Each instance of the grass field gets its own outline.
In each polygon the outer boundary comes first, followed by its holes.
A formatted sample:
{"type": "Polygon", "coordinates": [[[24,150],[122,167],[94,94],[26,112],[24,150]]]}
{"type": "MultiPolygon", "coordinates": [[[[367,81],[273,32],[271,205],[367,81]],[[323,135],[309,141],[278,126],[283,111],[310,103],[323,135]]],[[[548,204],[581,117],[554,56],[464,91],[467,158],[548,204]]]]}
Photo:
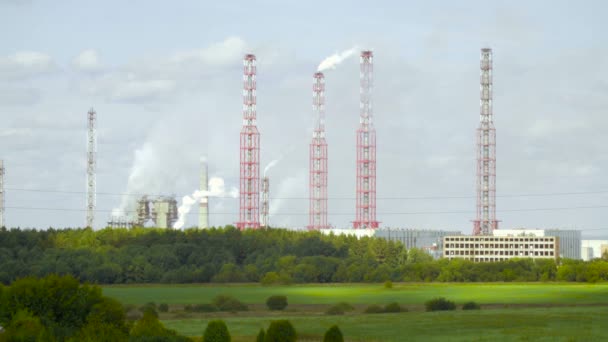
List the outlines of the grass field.
{"type": "Polygon", "coordinates": [[[393,289],[385,289],[382,284],[348,284],[273,286],[247,285],[153,285],[131,286],[107,286],[103,288],[104,294],[127,304],[143,304],[149,302],[176,304],[185,304],[208,303],[218,294],[228,294],[248,304],[263,304],[268,296],[281,294],[287,296],[290,304],[332,304],[343,301],[355,304],[382,304],[392,302],[398,302],[402,304],[421,304],[434,297],[443,296],[459,303],[472,300],[482,304],[608,304],[608,284],[539,283],[489,283],[485,284],[471,283],[426,283],[424,284],[394,284],[393,289]]]}
{"type": "Polygon", "coordinates": [[[581,341],[608,341],[608,284],[536,283],[452,283],[408,284],[396,284],[390,289],[384,288],[383,284],[343,284],[272,286],[261,286],[257,284],[203,285],[153,285],[107,286],[103,288],[104,294],[127,304],[143,304],[148,302],[169,303],[172,312],[161,314],[160,318],[167,327],[189,336],[201,336],[208,320],[222,318],[237,342],[252,341],[260,328],[267,327],[271,320],[289,319],[296,328],[302,341],[319,341],[324,331],[334,324],[338,324],[348,341],[581,341]],[[209,303],[217,294],[228,294],[250,305],[250,311],[237,313],[183,313],[183,304],[209,303]],[[467,301],[475,301],[483,306],[481,311],[424,312],[423,302],[440,295],[461,304],[467,301]],[[394,301],[408,308],[409,312],[394,314],[363,314],[364,307],[371,304],[384,304],[394,301]],[[285,312],[268,311],[264,304],[267,297],[278,294],[287,295],[289,306],[285,312]],[[348,302],[356,307],[355,311],[342,316],[331,316],[323,314],[326,308],[338,302],[348,302]]]}
{"type": "MultiPolygon", "coordinates": [[[[333,324],[338,324],[347,341],[513,341],[608,341],[608,307],[569,307],[553,308],[501,309],[476,311],[432,312],[411,312],[396,314],[386,314],[366,315],[360,314],[341,316],[300,316],[254,317],[229,317],[223,318],[236,341],[252,341],[260,328],[266,328],[272,319],[289,319],[297,330],[301,340],[320,341],[324,332],[333,324]]],[[[165,326],[190,336],[201,336],[208,320],[204,319],[164,320],[165,326]]]]}

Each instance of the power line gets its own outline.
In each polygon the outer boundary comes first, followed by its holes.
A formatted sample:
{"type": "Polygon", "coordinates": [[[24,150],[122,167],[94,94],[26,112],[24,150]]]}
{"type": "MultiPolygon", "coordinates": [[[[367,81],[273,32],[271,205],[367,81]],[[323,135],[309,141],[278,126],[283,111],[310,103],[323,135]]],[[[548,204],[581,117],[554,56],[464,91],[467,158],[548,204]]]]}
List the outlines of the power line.
{"type": "MultiPolygon", "coordinates": [[[[567,192],[539,193],[507,194],[496,196],[503,198],[530,197],[552,197],[563,196],[586,195],[591,195],[608,194],[608,190],[599,190],[597,191],[567,192]]],[[[418,196],[396,197],[377,197],[378,200],[431,200],[454,199],[465,199],[476,198],[475,195],[447,195],[443,196],[418,196]]],[[[87,192],[81,191],[58,190],[48,189],[22,188],[4,188],[8,191],[21,191],[26,192],[49,193],[76,194],[84,194],[87,192]]],[[[96,195],[115,196],[135,196],[139,197],[144,196],[165,196],[168,194],[132,193],[97,192],[96,195]]],[[[269,199],[280,200],[309,200],[309,197],[272,197],[269,199]]],[[[343,197],[337,196],[328,198],[338,200],[355,200],[355,197],[343,197]]],[[[236,199],[239,197],[227,196],[209,196],[213,198],[232,199],[236,199]]]]}
{"type": "MultiPolygon", "coordinates": [[[[608,208],[608,205],[597,205],[593,206],[583,206],[563,207],[541,208],[523,208],[499,210],[499,212],[522,212],[545,211],[577,210],[584,209],[593,209],[608,208]]],[[[425,215],[448,214],[468,214],[474,212],[471,210],[455,210],[453,211],[430,211],[408,212],[387,212],[377,213],[380,215],[425,215]]],[[[87,209],[63,208],[37,207],[10,206],[6,209],[25,210],[56,211],[79,212],[86,210],[87,209]]],[[[291,213],[275,213],[273,216],[279,215],[284,216],[288,215],[293,216],[308,215],[308,213],[296,212],[291,213]]],[[[218,212],[213,215],[236,215],[239,213],[233,212],[218,212]]],[[[330,215],[353,215],[352,211],[343,213],[333,213],[330,215]]],[[[103,209],[96,209],[95,212],[113,212],[113,210],[103,209]]],[[[135,213],[137,211],[123,211],[124,214],[135,213]]]]}

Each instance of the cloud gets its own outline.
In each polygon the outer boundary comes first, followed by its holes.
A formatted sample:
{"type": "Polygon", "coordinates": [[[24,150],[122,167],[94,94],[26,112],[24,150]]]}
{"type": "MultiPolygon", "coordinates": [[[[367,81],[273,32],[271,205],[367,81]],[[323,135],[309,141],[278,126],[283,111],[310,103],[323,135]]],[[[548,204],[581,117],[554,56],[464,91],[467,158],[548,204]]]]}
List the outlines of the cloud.
{"type": "Polygon", "coordinates": [[[83,51],[74,58],[72,62],[72,65],[76,70],[84,72],[96,72],[101,71],[103,67],[99,53],[95,50],[92,49],[88,49],[83,51]]]}
{"type": "Polygon", "coordinates": [[[50,55],[38,52],[23,51],[21,52],[17,52],[11,55],[3,57],[0,57],[0,79],[16,80],[23,79],[48,73],[53,71],[56,69],[56,65],[50,55]]]}
{"type": "MultiPolygon", "coordinates": [[[[178,51],[163,57],[150,57],[130,62],[122,66],[103,72],[97,72],[95,76],[80,79],[77,86],[80,90],[89,95],[103,97],[106,101],[122,103],[152,103],[167,100],[183,92],[201,91],[202,89],[213,90],[217,89],[219,84],[226,82],[225,77],[226,68],[240,67],[242,58],[246,50],[246,43],[239,37],[229,37],[222,41],[210,45],[204,48],[178,51]]],[[[103,69],[98,52],[92,50],[86,50],[74,59],[73,66],[79,70],[86,71],[99,71],[103,69]]]]}
{"type": "Polygon", "coordinates": [[[35,104],[39,102],[41,98],[41,94],[39,90],[30,87],[16,86],[6,86],[0,85],[0,106],[23,106],[35,104]]]}
{"type": "Polygon", "coordinates": [[[218,67],[230,65],[239,62],[242,58],[246,48],[246,44],[240,37],[230,37],[221,42],[213,44],[205,48],[199,49],[180,51],[175,53],[169,58],[169,62],[176,65],[194,64],[198,64],[210,67],[218,67]]]}

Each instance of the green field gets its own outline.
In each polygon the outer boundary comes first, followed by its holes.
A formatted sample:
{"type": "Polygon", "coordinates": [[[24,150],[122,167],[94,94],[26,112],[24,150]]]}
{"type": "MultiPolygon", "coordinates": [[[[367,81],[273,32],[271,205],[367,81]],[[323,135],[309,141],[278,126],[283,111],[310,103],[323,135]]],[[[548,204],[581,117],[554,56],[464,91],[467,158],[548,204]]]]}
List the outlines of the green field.
{"type": "Polygon", "coordinates": [[[143,304],[148,302],[169,303],[172,312],[163,314],[159,317],[167,327],[189,336],[201,336],[208,320],[220,318],[225,320],[236,341],[252,341],[260,328],[267,327],[271,320],[288,319],[293,323],[303,340],[318,341],[329,326],[338,324],[349,341],[522,341],[608,341],[608,284],[538,283],[476,283],[460,284],[431,283],[427,284],[394,284],[393,289],[385,289],[382,284],[354,284],[263,286],[257,284],[239,285],[167,285],[107,286],[103,288],[105,294],[127,304],[143,304]],[[237,313],[188,313],[183,311],[183,304],[209,303],[218,294],[230,295],[250,305],[250,311],[237,313]],[[424,312],[423,302],[440,295],[461,304],[467,301],[475,301],[482,305],[481,311],[424,312]],[[363,314],[364,307],[371,304],[384,304],[397,301],[410,312],[394,314],[363,314]],[[264,305],[266,298],[277,293],[288,296],[289,306],[285,312],[269,312],[264,305]],[[348,302],[357,308],[343,316],[331,316],[323,314],[327,307],[338,302],[348,302]]]}
{"type": "MultiPolygon", "coordinates": [[[[332,325],[337,323],[348,341],[527,341],[608,341],[608,308],[604,307],[583,308],[567,307],[568,308],[532,309],[498,309],[494,310],[442,312],[412,312],[396,314],[386,314],[366,315],[360,314],[341,316],[297,316],[291,315],[276,317],[228,317],[224,318],[232,335],[237,336],[239,341],[253,341],[255,335],[262,327],[266,328],[272,319],[289,319],[297,329],[299,336],[320,342],[323,333],[332,325]]],[[[201,336],[208,319],[164,320],[165,326],[190,336],[201,336]]]]}
{"type": "Polygon", "coordinates": [[[394,284],[393,289],[385,289],[382,284],[350,284],[277,286],[243,285],[153,285],[131,286],[107,286],[103,288],[104,294],[127,304],[142,304],[149,302],[176,304],[185,304],[208,303],[218,294],[228,294],[248,304],[263,304],[267,297],[280,294],[286,295],[292,304],[331,304],[344,301],[354,304],[379,304],[393,302],[404,304],[423,304],[427,299],[443,296],[459,303],[472,300],[482,304],[608,304],[608,284],[544,283],[489,283],[485,284],[471,283],[464,284],[458,283],[426,283],[424,284],[394,284]]]}

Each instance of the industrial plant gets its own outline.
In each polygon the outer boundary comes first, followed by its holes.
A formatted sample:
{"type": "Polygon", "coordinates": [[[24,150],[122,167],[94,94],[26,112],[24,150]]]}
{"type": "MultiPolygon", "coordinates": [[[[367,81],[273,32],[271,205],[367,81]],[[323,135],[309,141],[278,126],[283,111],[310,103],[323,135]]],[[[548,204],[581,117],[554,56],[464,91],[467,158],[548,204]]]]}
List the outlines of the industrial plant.
{"type": "MultiPolygon", "coordinates": [[[[328,234],[350,234],[360,237],[372,236],[401,242],[408,248],[421,248],[436,257],[461,258],[477,261],[497,261],[515,257],[550,258],[564,257],[589,259],[598,256],[608,244],[586,241],[581,245],[581,233],[575,230],[533,229],[499,230],[499,221],[496,216],[496,130],[493,119],[493,57],[491,48],[482,48],[480,60],[480,110],[479,125],[476,132],[476,212],[470,236],[454,230],[427,230],[381,227],[377,217],[376,132],[374,125],[373,87],[374,53],[368,50],[361,51],[359,58],[359,120],[353,147],[356,151],[354,195],[355,215],[349,228],[334,228],[328,221],[330,204],[328,194],[328,167],[329,153],[325,122],[326,78],[321,67],[312,76],[312,112],[314,123],[309,149],[308,204],[308,225],[301,228],[328,234]]],[[[246,54],[243,61],[243,86],[242,127],[240,133],[239,162],[238,215],[235,226],[240,229],[270,228],[270,177],[260,174],[260,132],[257,126],[257,60],[255,54],[246,54]]],[[[111,216],[107,224],[111,227],[138,227],[181,228],[192,203],[198,203],[198,229],[209,229],[209,200],[223,191],[223,182],[220,191],[211,189],[206,158],[201,158],[199,188],[192,197],[183,197],[192,202],[181,208],[174,196],[142,194],[130,194],[131,209],[111,216]]],[[[96,207],[97,134],[96,129],[97,114],[93,108],[87,112],[86,213],[85,227],[94,227],[96,207]]],[[[0,159],[0,226],[4,226],[4,163],[0,159]]]]}

